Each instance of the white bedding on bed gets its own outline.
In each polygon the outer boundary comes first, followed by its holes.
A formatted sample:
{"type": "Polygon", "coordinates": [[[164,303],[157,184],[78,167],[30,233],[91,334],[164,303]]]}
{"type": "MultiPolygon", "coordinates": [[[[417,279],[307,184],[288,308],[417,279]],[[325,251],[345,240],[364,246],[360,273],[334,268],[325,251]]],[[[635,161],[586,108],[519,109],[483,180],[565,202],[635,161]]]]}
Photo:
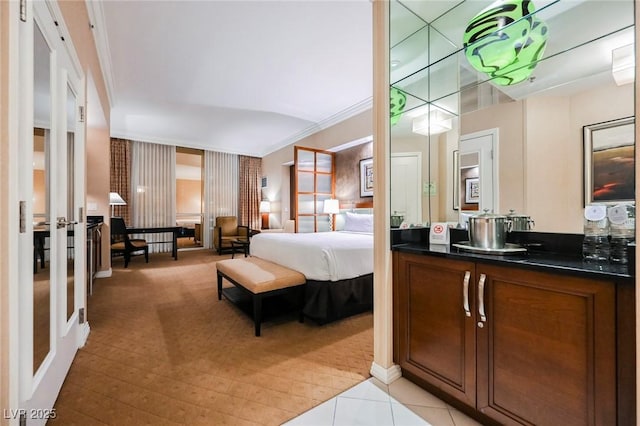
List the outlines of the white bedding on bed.
{"type": "Polygon", "coordinates": [[[337,232],[301,233],[263,233],[254,235],[251,239],[250,250],[251,255],[270,261],[300,272],[309,280],[334,281],[353,278],[373,272],[373,234],[341,231],[337,232]]]}

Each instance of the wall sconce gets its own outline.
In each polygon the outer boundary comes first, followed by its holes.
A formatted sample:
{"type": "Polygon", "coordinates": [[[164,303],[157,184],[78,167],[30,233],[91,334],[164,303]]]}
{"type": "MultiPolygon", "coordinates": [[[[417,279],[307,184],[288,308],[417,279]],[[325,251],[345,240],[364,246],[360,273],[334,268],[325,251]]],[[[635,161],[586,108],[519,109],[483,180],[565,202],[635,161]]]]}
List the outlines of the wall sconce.
{"type": "Polygon", "coordinates": [[[330,231],[333,231],[334,215],[338,213],[339,213],[339,200],[335,199],[326,199],[328,200],[324,200],[323,212],[329,214],[330,216],[330,231]]]}
{"type": "Polygon", "coordinates": [[[261,201],[259,207],[259,211],[262,215],[262,220],[261,229],[269,229],[269,220],[270,206],[270,202],[268,201],[261,201]]]}
{"type": "Polygon", "coordinates": [[[414,133],[425,135],[434,135],[448,131],[452,129],[452,116],[444,111],[439,109],[432,109],[429,113],[415,118],[413,120],[413,127],[412,129],[414,133]]]}
{"type": "Polygon", "coordinates": [[[110,192],[109,195],[109,203],[111,206],[111,216],[114,217],[114,206],[119,205],[125,205],[127,204],[123,198],[116,192],[110,192]]]}
{"type": "Polygon", "coordinates": [[[635,63],[634,44],[630,44],[612,50],[612,73],[615,81],[618,86],[628,84],[633,82],[635,78],[635,63]]]}

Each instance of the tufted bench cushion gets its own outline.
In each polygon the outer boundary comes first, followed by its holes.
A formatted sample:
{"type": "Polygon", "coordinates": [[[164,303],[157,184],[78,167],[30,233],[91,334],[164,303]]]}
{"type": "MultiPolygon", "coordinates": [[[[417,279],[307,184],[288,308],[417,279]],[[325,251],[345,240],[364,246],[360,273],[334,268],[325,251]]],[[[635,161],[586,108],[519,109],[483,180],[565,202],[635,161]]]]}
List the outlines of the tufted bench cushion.
{"type": "MultiPolygon", "coordinates": [[[[262,311],[262,297],[278,294],[288,289],[306,284],[306,277],[301,273],[271,262],[255,257],[228,259],[216,262],[218,293],[218,299],[221,300],[223,292],[221,279],[225,278],[237,287],[242,289],[250,294],[253,300],[253,313],[255,328],[255,335],[260,337],[260,327],[262,311]]],[[[300,310],[304,301],[304,292],[299,289],[302,296],[300,300],[301,304],[300,310]]]]}

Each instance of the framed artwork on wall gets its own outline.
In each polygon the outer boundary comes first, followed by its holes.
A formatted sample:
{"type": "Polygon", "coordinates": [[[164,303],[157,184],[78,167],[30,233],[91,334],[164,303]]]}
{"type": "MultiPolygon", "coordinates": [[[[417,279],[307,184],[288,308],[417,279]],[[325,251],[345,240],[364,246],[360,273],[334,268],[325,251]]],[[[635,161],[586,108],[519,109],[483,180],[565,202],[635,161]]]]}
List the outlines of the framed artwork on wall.
{"type": "Polygon", "coordinates": [[[583,126],[584,160],[584,200],[585,206],[594,202],[601,203],[615,203],[635,200],[635,151],[634,116],[620,119],[583,126]]]}
{"type": "Polygon", "coordinates": [[[360,197],[368,197],[373,196],[373,160],[374,159],[370,158],[360,160],[360,197]]]}
{"type": "Polygon", "coordinates": [[[469,178],[465,180],[465,202],[471,204],[475,204],[479,203],[480,194],[479,193],[479,178],[469,178]]]}

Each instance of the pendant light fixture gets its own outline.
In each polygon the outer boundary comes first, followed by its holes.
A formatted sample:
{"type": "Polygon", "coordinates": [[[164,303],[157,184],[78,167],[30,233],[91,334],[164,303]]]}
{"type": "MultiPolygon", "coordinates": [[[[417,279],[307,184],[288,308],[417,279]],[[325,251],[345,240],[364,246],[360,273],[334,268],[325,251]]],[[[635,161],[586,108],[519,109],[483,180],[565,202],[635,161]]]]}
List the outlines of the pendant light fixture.
{"type": "Polygon", "coordinates": [[[546,24],[535,16],[535,7],[532,1],[526,0],[498,0],[483,10],[470,21],[464,33],[463,40],[465,55],[470,64],[477,70],[488,75],[495,84],[505,86],[517,84],[529,78],[532,72],[543,55],[548,35],[548,28],[546,24]]]}

